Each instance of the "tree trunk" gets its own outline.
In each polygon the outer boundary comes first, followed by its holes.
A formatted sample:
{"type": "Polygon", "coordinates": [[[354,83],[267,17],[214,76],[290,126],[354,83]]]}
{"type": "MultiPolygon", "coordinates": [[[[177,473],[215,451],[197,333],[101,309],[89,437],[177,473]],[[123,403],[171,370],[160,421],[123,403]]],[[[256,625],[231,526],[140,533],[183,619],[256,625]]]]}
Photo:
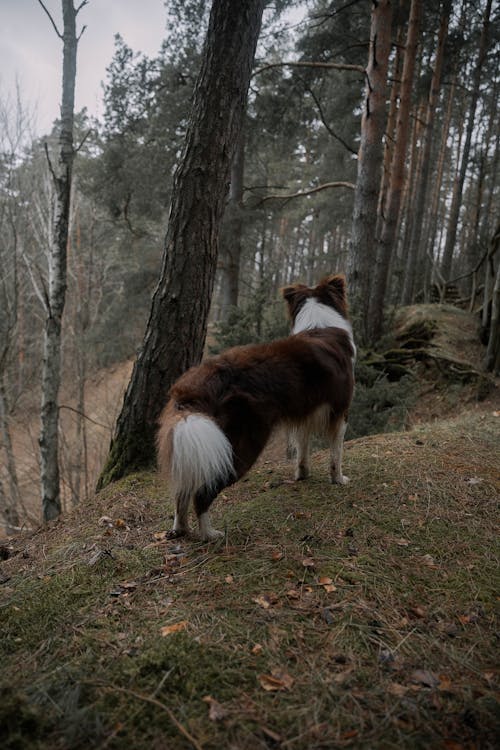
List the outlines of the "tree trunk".
{"type": "MultiPolygon", "coordinates": [[[[490,329],[486,354],[483,368],[487,371],[491,371],[497,374],[500,372],[500,261],[497,267],[495,283],[492,298],[492,310],[490,324],[490,329]]],[[[500,244],[500,223],[491,241],[492,251],[492,257],[500,244]]]]}
{"type": "Polygon", "coordinates": [[[242,128],[231,167],[231,179],[228,203],[225,211],[221,245],[222,252],[220,301],[220,320],[226,321],[231,308],[237,306],[239,293],[239,278],[242,247],[243,215],[244,163],[245,142],[243,129],[242,128]]]}
{"type": "Polygon", "coordinates": [[[373,251],[377,220],[377,208],[383,158],[383,138],[386,121],[386,95],[388,60],[390,51],[392,8],[389,0],[381,0],[372,6],[369,59],[366,72],[367,78],[366,95],[361,124],[361,138],[358,156],[358,168],[353,211],[351,244],[348,262],[348,283],[353,306],[361,320],[361,338],[366,338],[368,306],[370,291],[371,270],[373,265],[373,251]]]}
{"type": "Polygon", "coordinates": [[[434,68],[430,88],[427,107],[427,114],[425,123],[424,142],[422,152],[421,171],[417,194],[412,206],[413,220],[413,229],[409,246],[407,268],[402,299],[402,303],[407,305],[413,301],[415,280],[418,284],[423,282],[424,253],[421,246],[424,212],[429,180],[433,136],[434,116],[439,95],[441,78],[451,5],[451,0],[443,0],[441,19],[434,68]]]}
{"type": "Polygon", "coordinates": [[[378,249],[370,305],[368,334],[370,341],[375,341],[381,336],[384,304],[388,278],[388,271],[395,240],[405,173],[405,160],[407,147],[412,88],[418,42],[422,4],[419,0],[412,0],[405,51],[396,136],[396,141],[391,168],[391,180],[387,202],[387,207],[378,249]]]}
{"type": "Polygon", "coordinates": [[[192,109],[180,162],[175,174],[169,220],[160,279],[153,298],[151,311],[142,348],[136,361],[115,431],[107,461],[98,483],[99,488],[131,472],[154,464],[157,421],[171,385],[189,367],[199,362],[202,356],[217,259],[219,230],[225,205],[231,165],[243,122],[250,76],[263,12],[264,0],[213,0],[201,66],[194,92],[192,109]]]}
{"type": "Polygon", "coordinates": [[[2,507],[0,507],[5,519],[6,532],[8,535],[19,528],[19,502],[20,498],[18,481],[15,458],[13,450],[9,425],[8,411],[4,386],[1,378],[0,380],[0,431],[2,446],[6,456],[6,466],[8,477],[8,484],[9,494],[4,493],[2,507]]]}
{"type": "Polygon", "coordinates": [[[49,161],[55,189],[55,212],[49,256],[49,271],[43,353],[40,446],[42,506],[44,520],[51,520],[61,513],[58,434],[59,415],[58,410],[58,398],[61,376],[61,330],[67,282],[66,276],[69,215],[72,171],[74,157],[73,138],[73,125],[77,43],[76,28],[76,12],[72,0],[62,0],[63,22],[63,73],[60,129],[58,143],[58,164],[55,171],[49,161]]]}
{"type": "Polygon", "coordinates": [[[456,189],[454,190],[442,262],[441,272],[446,282],[450,279],[460,210],[461,206],[464,183],[469,160],[477,104],[479,97],[482,68],[486,58],[490,15],[492,0],[487,0],[483,21],[478,56],[472,80],[472,91],[467,124],[466,136],[459,173],[456,179],[456,189]]]}

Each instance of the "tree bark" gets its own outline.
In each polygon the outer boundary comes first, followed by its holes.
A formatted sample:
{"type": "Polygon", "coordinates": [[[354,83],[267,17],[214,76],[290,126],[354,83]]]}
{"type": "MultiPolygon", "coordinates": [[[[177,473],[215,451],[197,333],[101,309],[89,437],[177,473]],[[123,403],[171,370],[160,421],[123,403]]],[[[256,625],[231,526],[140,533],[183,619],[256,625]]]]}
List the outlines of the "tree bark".
{"type": "Polygon", "coordinates": [[[62,0],[64,34],[59,34],[63,41],[63,69],[60,129],[58,143],[58,166],[54,169],[47,154],[55,190],[55,212],[48,261],[49,271],[43,353],[41,421],[40,436],[41,488],[43,517],[46,521],[57,517],[61,511],[58,432],[59,417],[58,398],[61,376],[61,330],[67,283],[67,248],[72,172],[74,158],[73,135],[74,100],[77,50],[76,21],[77,12],[72,0],[62,0]]]}
{"type": "Polygon", "coordinates": [[[444,0],[442,10],[435,61],[428,99],[425,123],[424,142],[422,154],[420,179],[418,185],[417,195],[412,207],[413,219],[413,229],[409,246],[406,273],[402,301],[405,306],[413,301],[415,282],[422,283],[423,279],[424,254],[421,247],[425,202],[428,188],[433,137],[434,117],[440,89],[441,78],[451,5],[451,0],[444,0]]]}
{"type": "Polygon", "coordinates": [[[189,367],[199,362],[202,356],[217,259],[219,233],[227,193],[231,164],[242,127],[251,72],[265,0],[213,0],[200,71],[195,87],[192,109],[180,162],[175,174],[171,206],[160,279],[154,295],[143,344],[137,359],[117,423],[108,458],[98,483],[99,488],[135,470],[150,467],[154,464],[157,421],[171,385],[189,367]]]}
{"type": "Polygon", "coordinates": [[[376,341],[382,333],[383,313],[388,277],[388,272],[395,239],[405,175],[405,160],[407,147],[412,88],[419,34],[422,5],[421,0],[412,0],[405,52],[396,135],[396,140],[391,168],[391,181],[387,201],[387,207],[378,248],[369,312],[369,327],[368,336],[370,341],[376,341]]]}
{"type": "Polygon", "coordinates": [[[479,97],[482,68],[486,58],[490,17],[492,0],[487,0],[486,7],[484,13],[478,56],[472,80],[472,91],[467,124],[466,137],[462,154],[460,169],[456,179],[456,187],[454,191],[442,261],[441,272],[446,282],[450,279],[460,210],[466,173],[468,165],[477,105],[479,97]]]}
{"type": "Polygon", "coordinates": [[[348,265],[348,283],[353,307],[360,316],[361,330],[361,338],[366,338],[371,272],[373,261],[373,251],[377,220],[377,209],[383,159],[383,138],[386,121],[386,95],[388,62],[391,40],[392,5],[388,0],[382,0],[372,5],[369,59],[366,71],[367,81],[366,95],[361,124],[361,138],[358,156],[358,168],[353,211],[351,242],[348,265]]]}
{"type": "Polygon", "coordinates": [[[220,303],[220,319],[226,322],[230,309],[238,305],[240,267],[242,248],[243,216],[244,163],[245,145],[244,132],[242,128],[231,167],[231,178],[228,203],[224,215],[224,226],[222,234],[222,251],[220,303]]]}
{"type": "MultiPolygon", "coordinates": [[[[490,329],[486,354],[484,362],[484,370],[491,371],[497,374],[500,372],[500,263],[498,263],[494,288],[492,298],[492,310],[490,324],[490,329]]],[[[491,255],[493,255],[500,245],[500,224],[498,224],[494,235],[491,241],[491,255]]]]}

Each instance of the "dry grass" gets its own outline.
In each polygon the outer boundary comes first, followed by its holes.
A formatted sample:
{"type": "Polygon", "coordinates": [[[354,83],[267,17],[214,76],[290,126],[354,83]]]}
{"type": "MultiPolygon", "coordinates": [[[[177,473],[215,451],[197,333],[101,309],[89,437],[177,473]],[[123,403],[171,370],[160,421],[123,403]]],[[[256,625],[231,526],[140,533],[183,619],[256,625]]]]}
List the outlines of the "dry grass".
{"type": "Polygon", "coordinates": [[[498,719],[495,658],[495,527],[499,469],[498,460],[499,417],[471,413],[455,420],[418,428],[412,432],[365,438],[347,444],[346,469],[353,481],[346,489],[326,485],[326,454],[317,454],[312,480],[294,485],[289,464],[261,463],[247,479],[224,493],[213,508],[216,525],[226,528],[226,541],[218,545],[167,541],[161,533],[166,527],[164,489],[153,475],[137,475],[115,485],[63,521],[11,545],[11,557],[2,564],[0,593],[1,659],[0,740],[3,748],[231,748],[241,750],[260,748],[494,748],[498,719]],[[162,637],[160,628],[179,627],[162,637]]]}

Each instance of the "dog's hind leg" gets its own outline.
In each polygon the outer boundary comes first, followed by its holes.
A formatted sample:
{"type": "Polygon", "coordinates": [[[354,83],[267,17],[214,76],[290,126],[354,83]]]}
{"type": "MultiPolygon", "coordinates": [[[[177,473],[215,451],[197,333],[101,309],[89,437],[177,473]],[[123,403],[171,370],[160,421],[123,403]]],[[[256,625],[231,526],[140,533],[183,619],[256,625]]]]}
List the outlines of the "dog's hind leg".
{"type": "Polygon", "coordinates": [[[191,498],[190,494],[184,491],[179,491],[175,498],[175,509],[174,522],[171,534],[173,536],[181,536],[189,533],[188,514],[189,506],[191,498]]]}
{"type": "Polygon", "coordinates": [[[199,527],[199,534],[201,541],[212,541],[224,537],[224,533],[213,528],[210,519],[208,511],[213,501],[221,490],[227,485],[227,482],[222,482],[213,487],[209,487],[205,486],[196,492],[194,499],[194,507],[197,515],[199,527]]]}
{"type": "Polygon", "coordinates": [[[294,437],[296,448],[296,459],[295,480],[297,481],[306,479],[309,475],[309,445],[310,433],[307,426],[300,426],[295,429],[294,433],[294,437]]]}
{"type": "Polygon", "coordinates": [[[342,462],[344,437],[347,426],[344,416],[340,417],[332,418],[329,429],[330,449],[330,479],[331,483],[344,485],[349,482],[349,478],[342,473],[342,462]]]}

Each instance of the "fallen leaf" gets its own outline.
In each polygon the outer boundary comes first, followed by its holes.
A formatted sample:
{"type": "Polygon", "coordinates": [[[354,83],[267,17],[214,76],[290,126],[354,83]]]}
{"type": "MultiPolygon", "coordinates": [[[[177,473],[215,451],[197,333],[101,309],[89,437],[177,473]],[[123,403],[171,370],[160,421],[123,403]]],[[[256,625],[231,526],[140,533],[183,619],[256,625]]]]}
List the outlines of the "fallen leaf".
{"type": "Polygon", "coordinates": [[[290,599],[299,600],[301,595],[300,592],[295,589],[291,589],[287,591],[286,592],[286,596],[290,599]]]}
{"type": "Polygon", "coordinates": [[[349,668],[345,670],[336,674],[333,678],[333,682],[340,685],[342,684],[348,679],[352,672],[352,668],[349,668]]]}
{"type": "Polygon", "coordinates": [[[337,587],[335,585],[331,584],[326,584],[323,586],[324,590],[328,593],[332,593],[336,591],[337,589],[337,587]]]}
{"type": "Polygon", "coordinates": [[[409,614],[413,615],[413,617],[420,618],[425,618],[426,614],[426,610],[423,607],[416,605],[409,607],[409,614]]]}
{"type": "Polygon", "coordinates": [[[438,687],[439,691],[444,692],[453,692],[452,681],[445,675],[440,673],[439,678],[439,683],[438,687]]]}
{"type": "Polygon", "coordinates": [[[277,603],[279,598],[276,593],[270,592],[266,594],[260,595],[253,599],[254,602],[263,608],[267,609],[277,603]]]}
{"type": "Polygon", "coordinates": [[[430,671],[426,670],[415,670],[412,674],[410,678],[413,683],[424,685],[425,687],[434,688],[439,685],[439,677],[430,671]]]}
{"type": "Polygon", "coordinates": [[[116,518],[114,522],[114,526],[117,528],[127,528],[127,524],[126,523],[123,519],[119,518],[116,518]]]}
{"type": "Polygon", "coordinates": [[[406,547],[410,545],[411,543],[409,540],[402,538],[396,540],[396,544],[399,546],[406,547]]]}
{"type": "Polygon", "coordinates": [[[261,687],[268,692],[283,691],[288,690],[293,686],[294,680],[289,674],[281,670],[275,669],[270,675],[266,674],[262,674],[258,677],[261,687]]]}
{"type": "Polygon", "coordinates": [[[261,654],[263,650],[263,646],[259,643],[257,643],[252,647],[251,652],[252,654],[257,655],[261,654]]]}
{"type": "Polygon", "coordinates": [[[167,532],[165,529],[164,531],[156,532],[153,535],[154,539],[158,541],[167,541],[169,540],[169,536],[167,535],[171,532],[167,532]]]}
{"type": "Polygon", "coordinates": [[[174,624],[166,626],[160,627],[160,634],[164,637],[176,632],[182,631],[186,629],[188,625],[188,621],[184,620],[174,624]]]}
{"type": "Polygon", "coordinates": [[[422,563],[428,567],[432,568],[436,568],[438,567],[434,559],[430,554],[425,554],[421,559],[422,563]]]}
{"type": "Polygon", "coordinates": [[[101,516],[98,521],[99,525],[111,525],[113,524],[113,520],[108,516],[101,516]]]}
{"type": "Polygon", "coordinates": [[[271,556],[274,561],[278,561],[282,559],[283,557],[283,552],[279,550],[275,550],[274,552],[273,550],[272,556],[271,556]]]}
{"type": "Polygon", "coordinates": [[[328,585],[333,583],[333,581],[330,577],[324,576],[323,576],[318,579],[318,583],[321,585],[328,585]]]}
{"type": "Polygon", "coordinates": [[[482,478],[476,477],[472,477],[467,480],[466,481],[467,484],[472,486],[477,485],[483,482],[484,481],[482,478]]]}
{"type": "Polygon", "coordinates": [[[307,557],[302,560],[302,565],[307,568],[314,568],[315,566],[315,562],[313,558],[311,557],[307,557]]]}
{"type": "Polygon", "coordinates": [[[358,730],[354,729],[345,732],[340,735],[340,739],[342,740],[346,740],[351,739],[357,736],[358,734],[358,730]]]}
{"type": "Polygon", "coordinates": [[[228,710],[209,694],[201,699],[208,705],[209,709],[209,719],[212,721],[219,721],[223,719],[228,715],[228,710]]]}
{"type": "Polygon", "coordinates": [[[232,584],[234,581],[234,577],[230,574],[225,577],[225,582],[228,584],[232,584]]]}
{"type": "Polygon", "coordinates": [[[387,689],[390,694],[398,697],[402,697],[408,692],[408,687],[396,682],[392,682],[388,685],[387,689]]]}

